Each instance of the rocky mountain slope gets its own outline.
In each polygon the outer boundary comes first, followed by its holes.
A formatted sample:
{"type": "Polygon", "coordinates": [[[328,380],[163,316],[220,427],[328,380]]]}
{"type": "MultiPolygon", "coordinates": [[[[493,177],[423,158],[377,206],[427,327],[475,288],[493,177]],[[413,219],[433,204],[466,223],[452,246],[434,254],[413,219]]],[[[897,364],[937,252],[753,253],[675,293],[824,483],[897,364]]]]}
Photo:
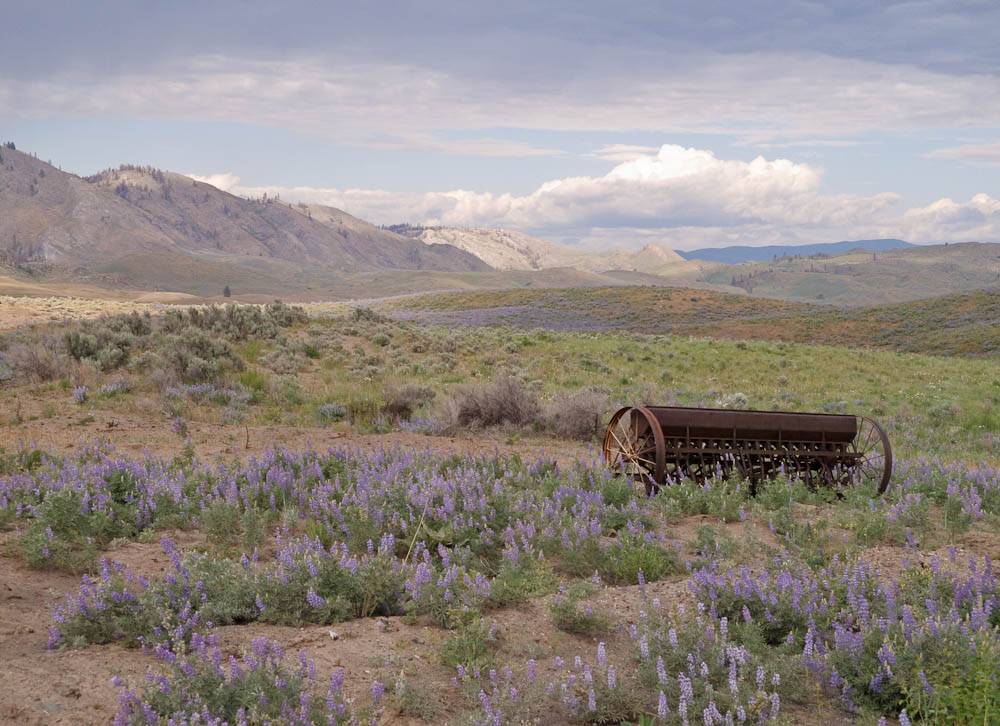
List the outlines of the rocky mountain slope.
{"type": "Polygon", "coordinates": [[[537,270],[561,267],[571,267],[588,272],[602,272],[610,270],[643,271],[658,269],[670,264],[685,262],[682,257],[666,246],[651,244],[639,250],[614,249],[602,251],[577,249],[536,238],[519,232],[502,229],[440,227],[423,227],[407,225],[400,225],[389,228],[429,244],[448,244],[471,253],[498,270],[537,270]]]}
{"type": "Polygon", "coordinates": [[[270,277],[296,288],[331,275],[392,269],[455,272],[490,271],[490,267],[473,255],[448,245],[428,245],[360,221],[338,210],[289,205],[274,199],[245,200],[181,175],[145,167],[125,166],[83,179],[23,153],[3,147],[0,152],[0,264],[45,276],[59,276],[148,289],[185,289],[228,284],[236,279],[253,287],[270,277]]]}

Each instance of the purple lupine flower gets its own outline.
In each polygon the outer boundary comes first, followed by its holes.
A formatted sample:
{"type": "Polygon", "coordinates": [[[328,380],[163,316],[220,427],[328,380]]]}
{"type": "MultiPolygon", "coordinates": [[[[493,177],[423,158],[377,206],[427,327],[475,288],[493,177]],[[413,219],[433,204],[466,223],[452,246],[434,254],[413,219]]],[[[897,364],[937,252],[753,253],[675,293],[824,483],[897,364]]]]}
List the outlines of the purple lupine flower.
{"type": "Polygon", "coordinates": [[[49,636],[46,647],[49,649],[55,649],[61,641],[63,636],[61,631],[56,628],[50,626],[49,631],[49,636]]]}
{"type": "Polygon", "coordinates": [[[933,692],[933,688],[928,681],[928,680],[924,671],[919,671],[918,676],[924,689],[927,694],[931,694],[933,692]]]}
{"type": "Polygon", "coordinates": [[[326,606],[326,600],[320,596],[311,588],[310,588],[306,596],[307,601],[310,606],[317,609],[326,606]]]}
{"type": "Polygon", "coordinates": [[[657,715],[659,719],[664,720],[668,717],[670,710],[668,705],[667,698],[662,689],[659,693],[657,711],[657,715]]]}
{"type": "Polygon", "coordinates": [[[693,686],[691,680],[687,678],[684,674],[678,674],[678,682],[682,699],[688,702],[693,702],[694,698],[693,691],[693,686]]]}
{"type": "Polygon", "coordinates": [[[385,684],[377,680],[373,682],[372,688],[373,704],[377,705],[383,696],[385,691],[385,684]]]}

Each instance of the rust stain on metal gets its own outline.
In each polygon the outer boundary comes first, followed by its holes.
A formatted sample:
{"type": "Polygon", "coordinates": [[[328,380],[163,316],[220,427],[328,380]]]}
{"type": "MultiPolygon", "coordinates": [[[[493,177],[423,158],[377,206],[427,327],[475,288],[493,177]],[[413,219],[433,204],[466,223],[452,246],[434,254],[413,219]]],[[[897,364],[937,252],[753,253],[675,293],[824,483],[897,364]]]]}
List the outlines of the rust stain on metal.
{"type": "Polygon", "coordinates": [[[651,406],[623,407],[613,415],[605,434],[603,452],[609,466],[645,484],[647,493],[685,478],[703,483],[714,476],[727,477],[735,473],[748,480],[755,491],[758,483],[781,474],[801,479],[810,487],[822,486],[836,488],[871,482],[882,494],[888,486],[892,469],[892,452],[888,437],[880,425],[866,417],[853,415],[651,406]]]}

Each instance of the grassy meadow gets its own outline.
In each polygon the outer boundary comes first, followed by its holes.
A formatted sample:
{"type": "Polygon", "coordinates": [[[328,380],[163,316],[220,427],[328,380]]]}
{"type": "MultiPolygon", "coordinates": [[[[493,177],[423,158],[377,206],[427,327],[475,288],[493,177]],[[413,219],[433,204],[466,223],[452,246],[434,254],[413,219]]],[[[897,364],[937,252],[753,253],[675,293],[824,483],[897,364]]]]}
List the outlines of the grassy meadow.
{"type": "MultiPolygon", "coordinates": [[[[118,698],[79,722],[276,724],[419,723],[491,724],[884,723],[994,723],[1000,713],[1000,603],[990,560],[1000,555],[1000,362],[984,350],[961,356],[768,340],[713,339],[693,333],[732,324],[735,331],[816,318],[819,342],[840,310],[664,287],[428,295],[335,313],[280,305],[174,309],[156,318],[138,313],[19,329],[0,338],[0,422],[7,446],[0,459],[0,565],[77,580],[51,613],[40,602],[38,652],[139,652],[141,669],[115,672],[118,698]],[[650,498],[596,460],[600,428],[617,406],[639,402],[716,407],[740,393],[751,408],[864,414],[886,426],[897,458],[892,485],[881,498],[874,490],[815,491],[782,476],[752,494],[739,479],[679,483],[650,498]],[[238,443],[273,427],[300,431],[299,443],[244,456],[238,443]],[[319,432],[381,437],[378,449],[344,446],[316,451],[304,443],[319,432]],[[142,455],[111,444],[117,420],[146,421],[142,455]],[[83,445],[55,447],[33,434],[61,421],[83,445]],[[199,435],[228,443],[214,459],[197,455],[199,435]],[[454,437],[481,437],[484,445],[468,452],[448,447],[454,437]],[[512,444],[528,441],[540,452],[533,460],[514,453],[512,444]]],[[[992,297],[930,303],[904,308],[914,315],[991,315],[992,297]]],[[[916,324],[897,329],[890,347],[941,352],[935,330],[916,324]]],[[[891,309],[870,326],[906,316],[891,309]]]]}

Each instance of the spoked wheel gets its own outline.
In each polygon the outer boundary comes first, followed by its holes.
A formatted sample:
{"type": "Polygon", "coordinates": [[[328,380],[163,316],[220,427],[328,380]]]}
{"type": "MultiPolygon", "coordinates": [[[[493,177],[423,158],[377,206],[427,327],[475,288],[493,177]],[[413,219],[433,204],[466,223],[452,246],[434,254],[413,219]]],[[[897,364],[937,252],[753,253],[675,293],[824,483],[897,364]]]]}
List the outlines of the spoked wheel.
{"type": "Polygon", "coordinates": [[[854,463],[850,470],[850,479],[852,484],[874,483],[881,495],[888,488],[892,471],[892,453],[889,438],[880,425],[868,417],[858,417],[857,433],[848,450],[853,455],[854,463]]]}
{"type": "Polygon", "coordinates": [[[624,407],[614,414],[606,430],[603,448],[605,459],[610,469],[630,477],[634,481],[644,482],[647,495],[654,493],[664,479],[665,461],[665,447],[662,431],[656,419],[648,409],[640,407],[624,407]]]}

